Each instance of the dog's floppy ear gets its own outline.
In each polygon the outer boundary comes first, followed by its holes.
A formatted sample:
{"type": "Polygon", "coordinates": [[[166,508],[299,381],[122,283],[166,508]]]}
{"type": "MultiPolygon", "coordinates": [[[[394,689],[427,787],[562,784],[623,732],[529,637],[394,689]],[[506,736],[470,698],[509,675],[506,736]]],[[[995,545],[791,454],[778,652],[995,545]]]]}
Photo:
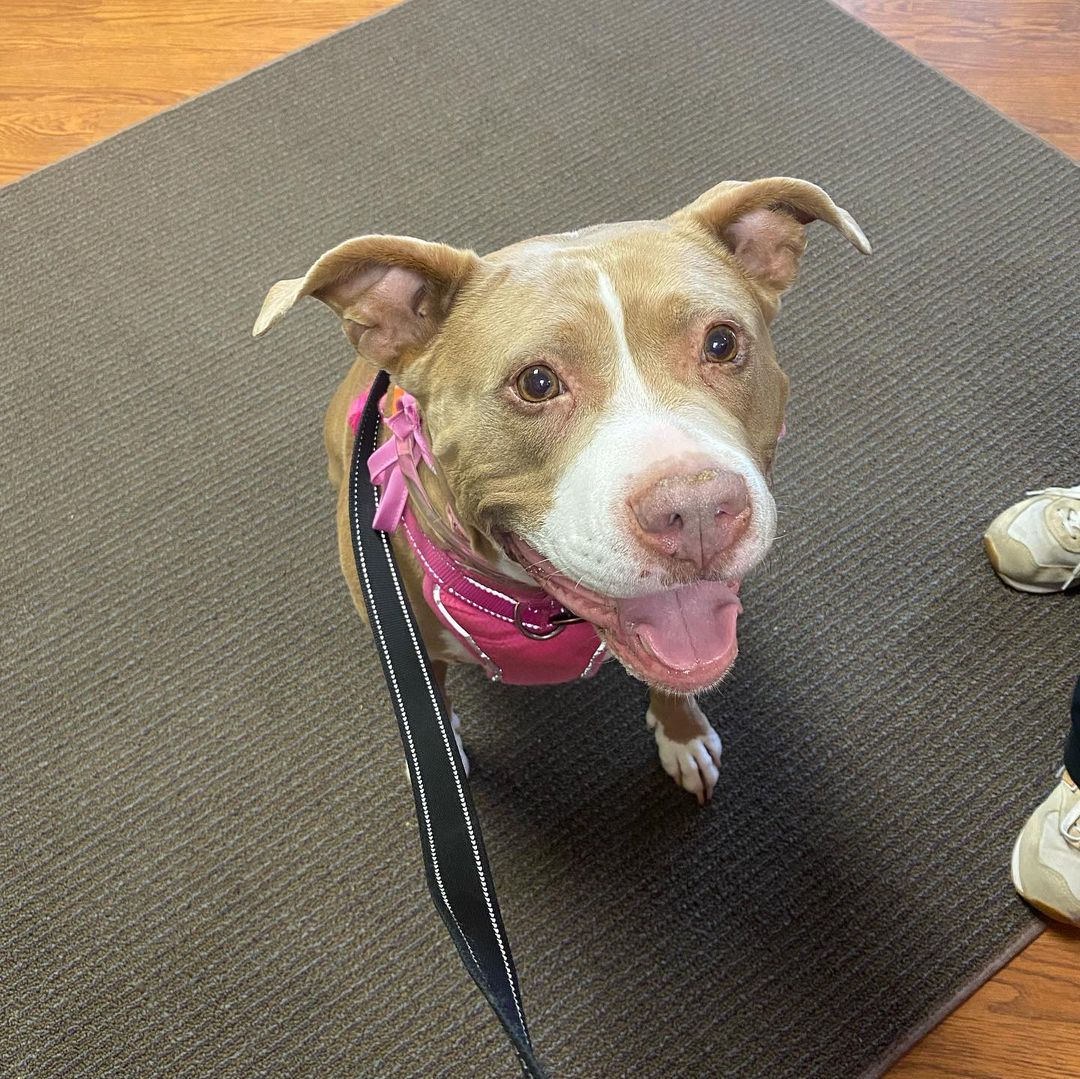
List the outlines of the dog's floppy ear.
{"type": "Polygon", "coordinates": [[[424,347],[440,327],[461,287],[480,267],[480,259],[474,252],[408,237],[372,235],[350,239],[322,255],[302,278],[283,280],[271,286],[252,331],[257,338],[285,315],[299,299],[311,295],[325,303],[342,318],[344,332],[359,354],[380,367],[393,368],[405,362],[424,347]]]}
{"type": "Polygon", "coordinates": [[[673,214],[670,220],[705,230],[712,239],[723,245],[749,277],[759,286],[766,314],[770,319],[780,307],[780,294],[794,281],[806,243],[805,226],[818,218],[834,226],[862,253],[869,254],[872,248],[859,226],[847,211],[837,206],[823,189],[807,181],[783,176],[747,182],[729,181],[716,185],[686,207],[673,214]]]}

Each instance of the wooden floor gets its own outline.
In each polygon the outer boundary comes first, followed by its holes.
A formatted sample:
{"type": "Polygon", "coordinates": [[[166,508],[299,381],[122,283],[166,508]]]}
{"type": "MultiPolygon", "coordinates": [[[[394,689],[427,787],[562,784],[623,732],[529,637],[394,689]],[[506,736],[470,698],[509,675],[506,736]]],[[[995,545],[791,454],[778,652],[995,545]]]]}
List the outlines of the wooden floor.
{"type": "MultiPolygon", "coordinates": [[[[37,0],[29,5],[3,0],[0,9],[0,183],[18,177],[154,113],[389,5],[393,0],[37,0]]],[[[838,0],[839,4],[1075,158],[1080,160],[1080,0],[838,0]]],[[[892,1079],[1051,1079],[1080,1074],[1080,935],[1053,927],[938,1027],[889,1073],[892,1079]]]]}

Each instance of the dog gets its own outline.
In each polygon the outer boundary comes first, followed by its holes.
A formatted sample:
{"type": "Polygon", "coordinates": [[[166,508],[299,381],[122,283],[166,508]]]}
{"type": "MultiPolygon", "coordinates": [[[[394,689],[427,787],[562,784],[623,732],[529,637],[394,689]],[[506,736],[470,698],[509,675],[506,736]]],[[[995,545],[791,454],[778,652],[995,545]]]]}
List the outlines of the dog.
{"type": "MultiPolygon", "coordinates": [[[[356,423],[376,371],[389,371],[392,389],[382,401],[381,445],[369,463],[383,494],[375,526],[393,531],[392,543],[434,672],[444,692],[449,663],[479,663],[490,677],[524,684],[590,677],[610,655],[651,688],[646,716],[666,772],[703,805],[715,791],[722,744],[694,697],[721,681],[735,660],[740,581],[762,562],[775,537],[776,508],[769,488],[788,395],[788,379],[778,364],[769,330],[805,249],[807,224],[824,220],[866,255],[871,246],[853,218],[816,185],[791,177],[720,183],[666,218],[601,225],[524,240],[487,255],[410,237],[368,235],[348,240],[321,256],[302,278],[279,281],[270,289],[252,333],[258,337],[307,295],[319,299],[337,315],[357,358],[329,404],[324,427],[331,483],[337,491],[337,529],[342,570],[358,612],[368,620],[352,552],[347,495],[356,423]]],[[[456,714],[451,718],[466,769],[456,714]]]]}

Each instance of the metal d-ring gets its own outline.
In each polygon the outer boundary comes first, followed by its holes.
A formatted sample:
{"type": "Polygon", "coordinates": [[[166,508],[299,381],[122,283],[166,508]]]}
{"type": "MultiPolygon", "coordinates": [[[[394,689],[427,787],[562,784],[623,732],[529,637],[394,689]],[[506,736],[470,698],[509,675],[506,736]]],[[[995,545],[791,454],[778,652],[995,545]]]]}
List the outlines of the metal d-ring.
{"type": "Polygon", "coordinates": [[[539,633],[528,628],[523,621],[521,611],[522,604],[519,600],[514,606],[513,617],[514,624],[525,637],[535,640],[546,640],[556,636],[565,629],[566,622],[552,622],[552,628],[549,632],[539,633]]]}

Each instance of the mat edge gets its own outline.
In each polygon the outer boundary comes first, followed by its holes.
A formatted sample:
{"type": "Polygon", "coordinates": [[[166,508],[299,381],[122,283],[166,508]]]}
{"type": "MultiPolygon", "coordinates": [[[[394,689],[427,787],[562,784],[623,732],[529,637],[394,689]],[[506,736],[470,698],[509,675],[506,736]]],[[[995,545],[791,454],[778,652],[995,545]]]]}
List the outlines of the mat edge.
{"type": "Polygon", "coordinates": [[[882,1079],[896,1063],[928,1034],[943,1022],[979,989],[1009,964],[1049,928],[1048,923],[1038,915],[1032,914],[1033,920],[1027,929],[1020,931],[1001,952],[994,955],[982,968],[966,981],[938,1008],[929,1014],[925,1020],[908,1031],[903,1038],[894,1043],[880,1056],[878,1060],[859,1075],[857,1079],[882,1079]]]}

